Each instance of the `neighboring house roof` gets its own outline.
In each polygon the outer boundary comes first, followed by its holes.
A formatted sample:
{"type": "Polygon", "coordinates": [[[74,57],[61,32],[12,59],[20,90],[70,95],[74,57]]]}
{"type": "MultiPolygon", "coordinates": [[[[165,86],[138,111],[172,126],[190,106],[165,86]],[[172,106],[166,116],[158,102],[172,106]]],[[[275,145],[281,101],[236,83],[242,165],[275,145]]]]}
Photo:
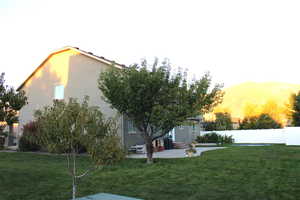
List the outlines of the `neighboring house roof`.
{"type": "Polygon", "coordinates": [[[79,53],[89,57],[103,63],[110,65],[114,65],[119,68],[127,67],[123,64],[120,64],[112,60],[107,59],[103,57],[95,55],[91,52],[89,52],[82,50],[77,47],[76,47],[67,46],[63,48],[55,51],[50,54],[49,55],[33,72],[17,89],[17,91],[21,90],[26,83],[26,82],[30,80],[34,75],[52,56],[69,50],[73,50],[79,52],[79,53]]]}

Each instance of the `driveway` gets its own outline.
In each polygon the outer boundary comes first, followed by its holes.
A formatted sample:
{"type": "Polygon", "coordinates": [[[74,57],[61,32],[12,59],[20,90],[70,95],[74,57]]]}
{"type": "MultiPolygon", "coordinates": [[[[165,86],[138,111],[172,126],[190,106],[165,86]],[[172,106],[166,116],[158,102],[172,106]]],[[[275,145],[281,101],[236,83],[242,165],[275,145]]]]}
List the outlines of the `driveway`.
{"type": "MultiPolygon", "coordinates": [[[[187,157],[185,153],[185,149],[174,149],[170,150],[166,150],[159,152],[154,152],[153,154],[153,158],[182,158],[187,157]]],[[[196,147],[197,153],[193,155],[196,156],[200,156],[202,152],[213,150],[223,149],[227,147],[196,147]]],[[[131,154],[127,157],[132,158],[146,158],[146,154],[131,154]]]]}

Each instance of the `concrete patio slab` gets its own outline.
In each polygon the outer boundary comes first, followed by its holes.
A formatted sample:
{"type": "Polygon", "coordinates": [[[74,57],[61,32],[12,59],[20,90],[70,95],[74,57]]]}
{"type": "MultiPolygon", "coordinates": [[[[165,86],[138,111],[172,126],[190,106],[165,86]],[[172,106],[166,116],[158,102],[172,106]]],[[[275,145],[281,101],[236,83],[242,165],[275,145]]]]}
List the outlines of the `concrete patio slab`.
{"type": "MultiPolygon", "coordinates": [[[[159,152],[154,152],[153,157],[154,158],[183,158],[187,157],[186,152],[185,154],[185,149],[172,149],[170,150],[166,150],[159,152]]],[[[227,148],[228,147],[196,147],[197,153],[193,155],[196,156],[200,156],[202,152],[213,150],[215,150],[227,148]]],[[[146,154],[131,154],[126,157],[130,158],[146,158],[146,154]]],[[[56,154],[45,152],[27,152],[25,153],[30,153],[44,155],[65,155],[63,154],[56,154]]],[[[7,150],[1,150],[0,152],[6,152],[15,153],[19,151],[7,150]]],[[[81,156],[86,156],[86,154],[81,154],[81,156]]]]}
{"type": "MultiPolygon", "coordinates": [[[[186,152],[185,154],[185,149],[173,149],[171,150],[166,150],[159,152],[154,152],[153,157],[154,158],[182,158],[187,157],[186,152]]],[[[193,155],[196,156],[200,156],[202,152],[213,150],[222,149],[227,148],[225,147],[196,147],[197,153],[193,155]]],[[[146,158],[146,154],[131,154],[127,157],[132,158],[146,158]]]]}

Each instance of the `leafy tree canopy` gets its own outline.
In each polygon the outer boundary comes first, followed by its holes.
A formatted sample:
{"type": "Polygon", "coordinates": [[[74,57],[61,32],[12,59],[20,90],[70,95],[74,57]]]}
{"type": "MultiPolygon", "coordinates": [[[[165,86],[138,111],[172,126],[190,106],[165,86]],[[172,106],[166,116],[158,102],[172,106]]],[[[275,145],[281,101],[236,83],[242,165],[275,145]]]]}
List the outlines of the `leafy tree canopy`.
{"type": "Polygon", "coordinates": [[[115,121],[112,119],[106,119],[99,109],[96,107],[90,107],[88,104],[88,98],[87,96],[81,104],[75,99],[71,99],[67,102],[55,100],[52,106],[47,106],[42,109],[35,112],[35,119],[38,125],[39,137],[39,142],[42,146],[46,146],[51,150],[57,150],[65,152],[67,159],[69,172],[73,179],[73,199],[75,199],[77,180],[89,173],[92,168],[80,175],[79,176],[76,170],[76,156],[79,150],[79,144],[83,144],[87,148],[87,152],[93,162],[97,166],[112,164],[122,159],[124,155],[120,142],[120,139],[117,134],[117,127],[115,121]]]}
{"type": "MultiPolygon", "coordinates": [[[[23,106],[27,104],[27,97],[25,96],[25,92],[23,91],[16,92],[13,88],[6,85],[5,86],[4,74],[3,72],[0,76],[0,122],[6,122],[7,125],[11,125],[18,122],[18,112],[23,106]]],[[[0,133],[6,127],[3,123],[0,128],[0,133]]]]}
{"type": "Polygon", "coordinates": [[[224,112],[226,113],[218,112],[220,113],[215,113],[216,119],[215,121],[216,125],[216,130],[231,130],[233,129],[231,117],[230,113],[224,112]]]}
{"type": "Polygon", "coordinates": [[[274,120],[269,114],[260,114],[262,115],[250,117],[246,118],[244,118],[240,124],[240,129],[271,129],[282,128],[282,125],[274,120]]]}
{"type": "Polygon", "coordinates": [[[221,85],[217,85],[211,89],[211,77],[207,72],[201,79],[188,83],[187,78],[187,73],[179,70],[175,75],[171,75],[171,68],[169,62],[165,61],[160,64],[157,59],[150,67],[145,59],[141,64],[137,64],[121,69],[113,68],[101,74],[98,81],[99,88],[102,92],[106,101],[114,108],[131,119],[137,128],[141,133],[145,141],[147,149],[148,163],[152,163],[152,141],[167,134],[170,130],[184,122],[187,118],[196,116],[196,115],[210,111],[214,106],[221,102],[223,94],[221,91],[221,85]]]}
{"type": "Polygon", "coordinates": [[[112,119],[106,119],[99,109],[96,107],[90,107],[88,104],[88,97],[81,103],[71,97],[67,103],[63,101],[55,100],[52,106],[47,106],[42,109],[35,112],[35,118],[38,124],[38,128],[40,133],[40,143],[45,146],[48,146],[49,150],[54,149],[58,149],[61,151],[66,153],[73,152],[77,154],[79,149],[78,144],[83,143],[87,148],[87,150],[94,159],[95,163],[99,165],[104,165],[111,161],[118,160],[119,154],[120,140],[117,134],[117,127],[115,121],[112,119]],[[100,153],[103,151],[107,141],[114,141],[115,146],[117,149],[110,151],[112,152],[100,153]],[[115,156],[111,153],[116,153],[115,156]],[[116,159],[112,158],[116,157],[116,159]]]}
{"type": "Polygon", "coordinates": [[[300,126],[300,90],[297,94],[293,94],[292,97],[292,115],[291,113],[292,121],[292,125],[296,126],[300,126]]]}
{"type": "Polygon", "coordinates": [[[215,115],[215,121],[204,121],[203,126],[204,130],[207,131],[212,131],[219,130],[217,131],[228,130],[232,130],[233,128],[231,117],[230,113],[226,112],[217,112],[213,114],[215,115]]]}

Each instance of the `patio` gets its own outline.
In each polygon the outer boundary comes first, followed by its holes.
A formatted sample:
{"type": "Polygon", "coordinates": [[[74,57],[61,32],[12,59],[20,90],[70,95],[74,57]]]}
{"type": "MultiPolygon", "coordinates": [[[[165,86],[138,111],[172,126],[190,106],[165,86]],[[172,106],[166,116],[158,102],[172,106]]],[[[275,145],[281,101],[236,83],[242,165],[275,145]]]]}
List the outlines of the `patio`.
{"type": "MultiPolygon", "coordinates": [[[[185,154],[185,149],[172,149],[170,150],[166,150],[158,152],[154,152],[153,154],[153,158],[182,158],[187,157],[186,152],[185,154]]],[[[223,149],[227,147],[196,147],[197,153],[193,155],[196,156],[200,156],[202,152],[213,150],[223,149]]],[[[127,156],[130,158],[146,158],[146,154],[141,154],[141,153],[139,154],[131,154],[127,156]]]]}

